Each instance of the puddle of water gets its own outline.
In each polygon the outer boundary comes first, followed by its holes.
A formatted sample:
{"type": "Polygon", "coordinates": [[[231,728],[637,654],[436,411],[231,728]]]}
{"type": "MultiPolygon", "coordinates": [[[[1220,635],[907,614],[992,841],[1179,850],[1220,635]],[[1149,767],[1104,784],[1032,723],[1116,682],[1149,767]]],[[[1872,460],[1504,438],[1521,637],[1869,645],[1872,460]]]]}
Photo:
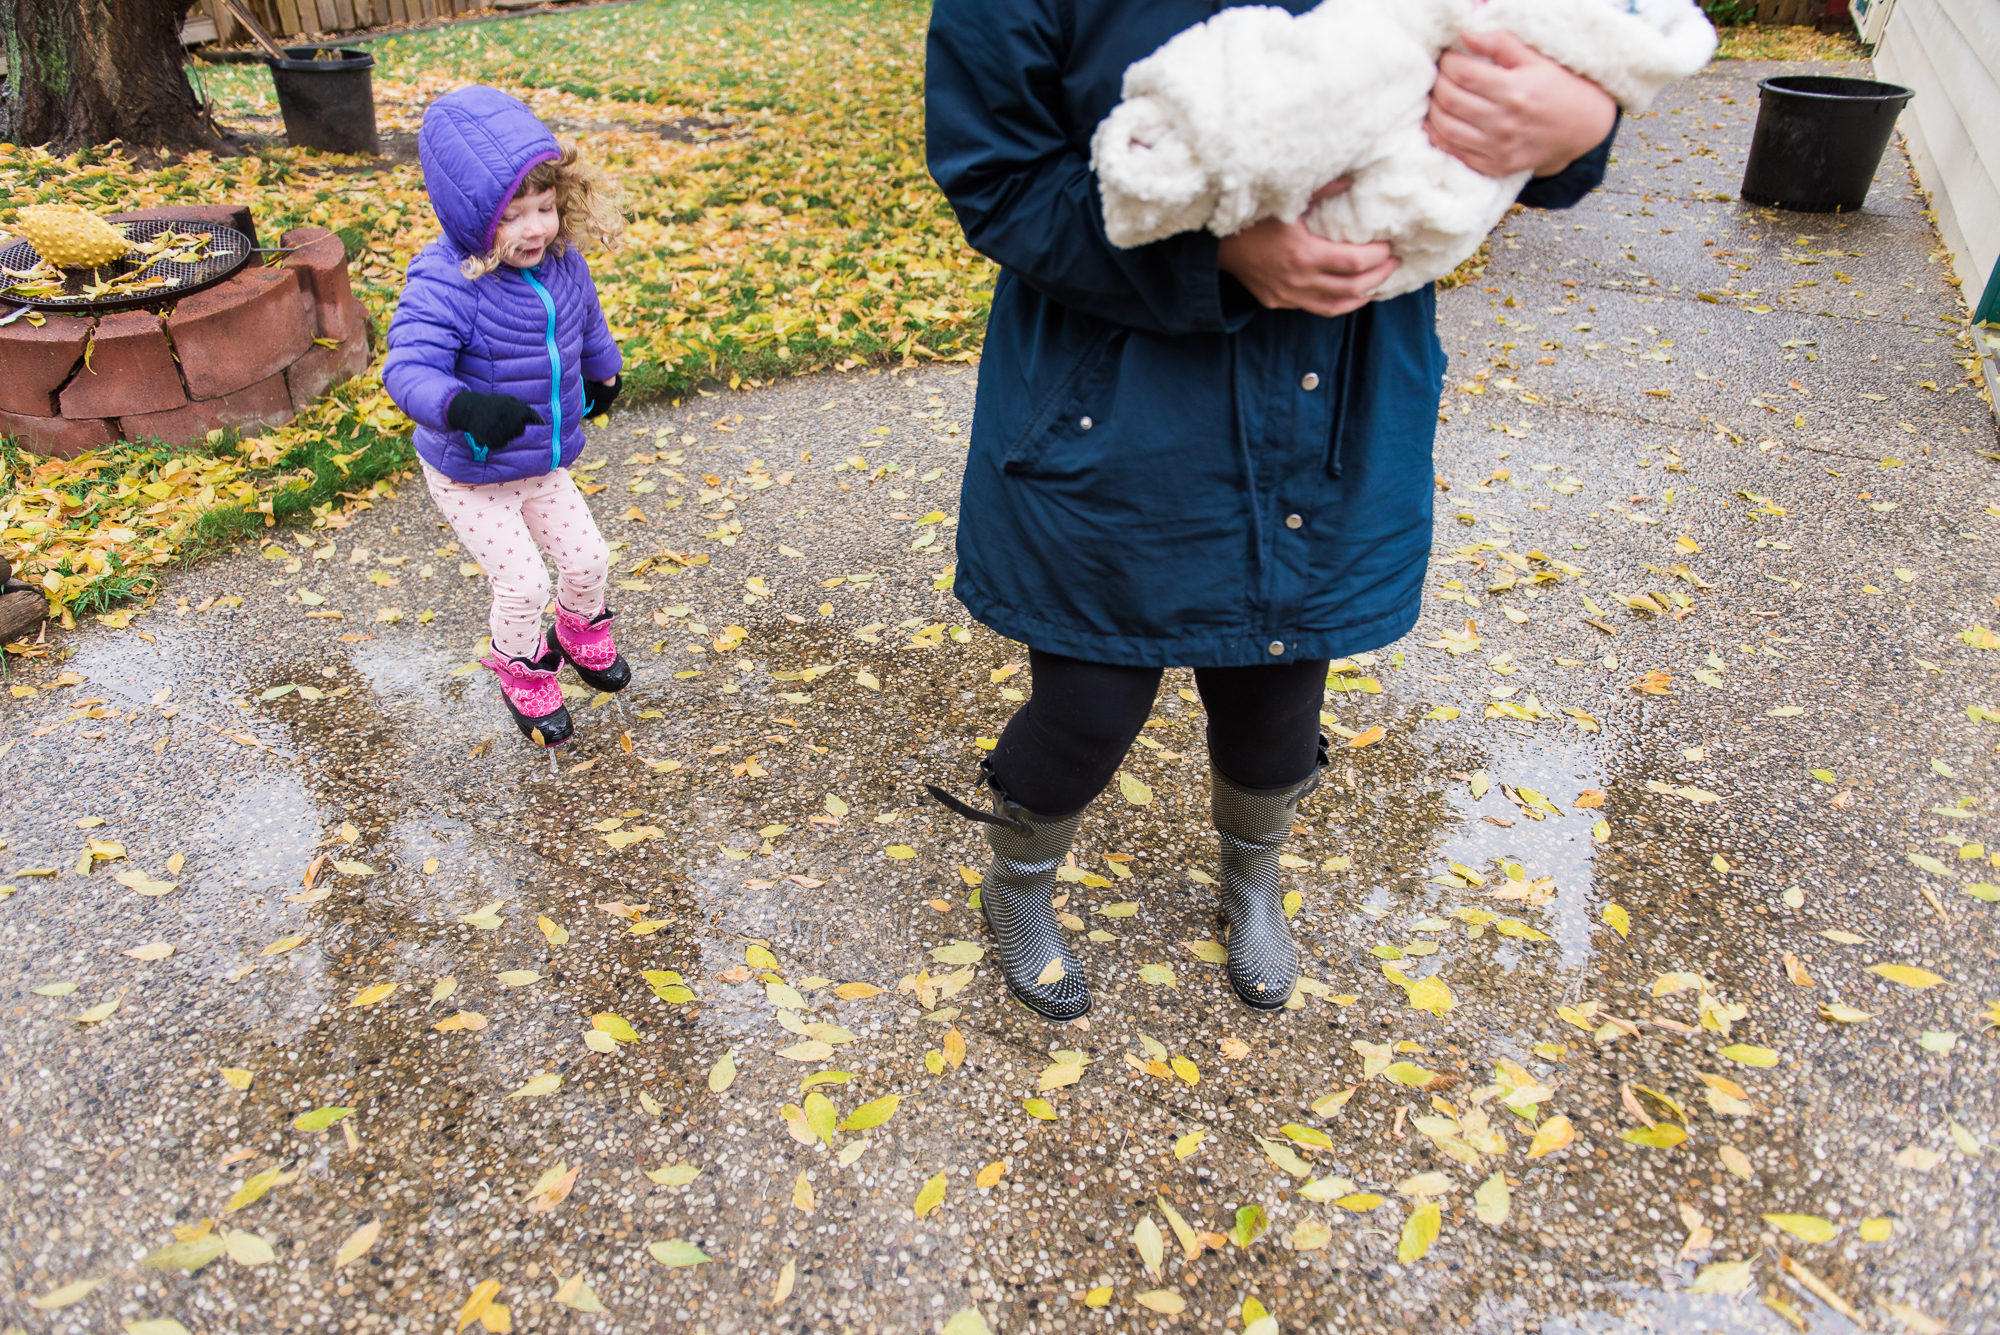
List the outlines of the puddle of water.
{"type": "Polygon", "coordinates": [[[234,784],[226,782],[218,791],[210,814],[197,828],[194,839],[199,851],[196,868],[206,886],[264,892],[296,890],[299,872],[310,860],[328,815],[296,775],[286,770],[257,774],[234,784]]]}
{"type": "MultiPolygon", "coordinates": [[[[1591,829],[1596,819],[1589,809],[1577,810],[1574,800],[1584,791],[1605,789],[1600,761],[1591,744],[1536,736],[1517,748],[1497,750],[1487,767],[1494,787],[1476,800],[1468,783],[1456,782],[1446,791],[1459,818],[1439,851],[1440,860],[1483,870],[1495,869],[1504,861],[1520,866],[1531,883],[1545,876],[1555,879],[1554,897],[1538,908],[1542,926],[1555,940],[1564,970],[1581,970],[1591,959],[1593,933],[1603,928],[1596,915],[1593,868],[1596,848],[1591,829]],[[1566,814],[1537,821],[1529,819],[1499,791],[1502,783],[1537,790],[1566,814]],[[1488,822],[1487,816],[1513,822],[1510,829],[1488,822]]],[[[1492,900],[1492,911],[1513,914],[1524,906],[1492,900]]]]}
{"type": "Polygon", "coordinates": [[[176,655],[128,634],[80,635],[72,641],[79,649],[66,666],[84,676],[94,691],[101,688],[119,695],[127,706],[144,706],[161,687],[180,687],[176,655]]]}
{"type": "Polygon", "coordinates": [[[462,703],[467,679],[476,682],[489,678],[485,672],[466,678],[449,676],[447,668],[473,657],[469,646],[461,653],[454,653],[441,646],[419,646],[404,638],[382,637],[353,645],[346,661],[365,678],[367,689],[384,707],[416,707],[430,717],[462,703]]]}
{"type": "Polygon", "coordinates": [[[1585,1312],[1544,1317],[1541,1324],[1542,1335],[1637,1335],[1642,1332],[1664,1335],[1795,1335],[1796,1328],[1758,1296],[1766,1291],[1795,1307],[1815,1335],[1857,1335],[1862,1328],[1786,1281],[1779,1283],[1755,1284],[1739,1295],[1690,1294],[1684,1291],[1643,1291],[1625,1284],[1607,1286],[1629,1304],[1620,1313],[1585,1312]]]}

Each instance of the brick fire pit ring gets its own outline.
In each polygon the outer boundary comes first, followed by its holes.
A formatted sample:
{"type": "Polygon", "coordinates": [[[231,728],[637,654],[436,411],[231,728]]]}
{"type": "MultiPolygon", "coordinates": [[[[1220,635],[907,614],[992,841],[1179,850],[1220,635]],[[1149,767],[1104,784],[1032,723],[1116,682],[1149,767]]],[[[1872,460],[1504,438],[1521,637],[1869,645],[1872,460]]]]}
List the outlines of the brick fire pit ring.
{"type": "MultiPolygon", "coordinates": [[[[20,319],[0,329],[0,434],[13,436],[34,453],[67,458],[118,440],[159,440],[174,446],[197,441],[218,427],[249,435],[286,421],[333,385],[367,368],[371,333],[367,315],[352,292],[344,245],[326,228],[305,227],[283,234],[281,265],[246,267],[224,282],[155,309],[86,316],[48,314],[40,327],[20,319]]],[[[255,241],[254,223],[247,207],[181,205],[110,216],[111,221],[159,219],[227,225],[255,241]]]]}

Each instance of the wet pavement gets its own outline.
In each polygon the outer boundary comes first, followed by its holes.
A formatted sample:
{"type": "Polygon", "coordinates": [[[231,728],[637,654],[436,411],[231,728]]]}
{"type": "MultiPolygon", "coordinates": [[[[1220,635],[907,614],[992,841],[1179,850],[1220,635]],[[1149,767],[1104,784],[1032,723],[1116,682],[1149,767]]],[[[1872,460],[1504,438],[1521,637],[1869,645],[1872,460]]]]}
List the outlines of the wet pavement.
{"type": "Polygon", "coordinates": [[[475,657],[487,600],[420,488],[175,577],[147,614],[67,638],[68,659],[21,664],[0,730],[4,1070],[0,1328],[260,1332],[544,1329],[839,1332],[1244,1329],[1265,1307],[1284,1331],[1994,1330],[1997,1080],[1992,753],[2000,738],[1994,419],[1962,365],[1963,310],[1896,149],[1864,214],[1806,218],[1732,203],[1764,65],[1729,65],[1679,87],[1626,129],[1608,187],[1573,212],[1510,218],[1484,280],[1442,296],[1440,332],[1452,360],[1438,444],[1437,540],[1424,620],[1408,639],[1346,665],[1327,701],[1334,780],[1304,808],[1288,864],[1312,977],[1293,1010],[1260,1017],[1233,1002],[1217,965],[1200,710],[1177,672],[1125,769],[1151,801],[1109,792],[1092,807],[1061,889],[1099,1003],[1087,1026],[1047,1027],[1006,997],[969,896],[977,833],[923,799],[926,780],[972,790],[976,762],[1026,688],[1023,648],[968,622],[946,587],[976,366],[828,375],[615,416],[586,451],[634,683],[618,703],[577,691],[578,739],[550,763],[518,738],[475,657]]]}

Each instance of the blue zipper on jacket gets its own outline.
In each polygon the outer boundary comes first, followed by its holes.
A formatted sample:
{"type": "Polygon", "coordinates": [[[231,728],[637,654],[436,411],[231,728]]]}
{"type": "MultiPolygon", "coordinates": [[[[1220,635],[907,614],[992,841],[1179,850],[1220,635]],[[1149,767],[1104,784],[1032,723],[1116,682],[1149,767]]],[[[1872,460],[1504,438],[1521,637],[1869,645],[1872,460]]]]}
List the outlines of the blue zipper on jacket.
{"type": "Polygon", "coordinates": [[[551,394],[552,454],[551,473],[559,467],[562,435],[561,389],[562,379],[562,365],[557,339],[556,309],[552,297],[537,277],[537,268],[521,270],[522,275],[542,301],[547,316],[546,345],[551,368],[551,394]]]}

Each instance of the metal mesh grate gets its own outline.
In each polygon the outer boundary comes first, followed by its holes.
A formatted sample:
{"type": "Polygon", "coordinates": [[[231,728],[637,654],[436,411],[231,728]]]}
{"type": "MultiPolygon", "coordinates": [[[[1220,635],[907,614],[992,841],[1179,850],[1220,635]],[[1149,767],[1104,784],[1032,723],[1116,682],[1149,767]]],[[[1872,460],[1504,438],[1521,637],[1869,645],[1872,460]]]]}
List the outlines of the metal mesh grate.
{"type": "Polygon", "coordinates": [[[209,238],[204,254],[190,261],[163,259],[148,263],[148,257],[134,252],[111,264],[88,270],[60,270],[63,292],[32,295],[19,289],[32,281],[22,277],[41,262],[34,245],[22,239],[0,251],[0,297],[0,303],[56,312],[91,313],[161,306],[226,280],[244,265],[254,252],[247,237],[224,225],[202,222],[143,219],[111,224],[122,229],[129,240],[143,245],[170,231],[186,236],[206,234],[209,238]],[[166,281],[140,292],[92,292],[142,271],[147,279],[156,276],[166,281]]]}

